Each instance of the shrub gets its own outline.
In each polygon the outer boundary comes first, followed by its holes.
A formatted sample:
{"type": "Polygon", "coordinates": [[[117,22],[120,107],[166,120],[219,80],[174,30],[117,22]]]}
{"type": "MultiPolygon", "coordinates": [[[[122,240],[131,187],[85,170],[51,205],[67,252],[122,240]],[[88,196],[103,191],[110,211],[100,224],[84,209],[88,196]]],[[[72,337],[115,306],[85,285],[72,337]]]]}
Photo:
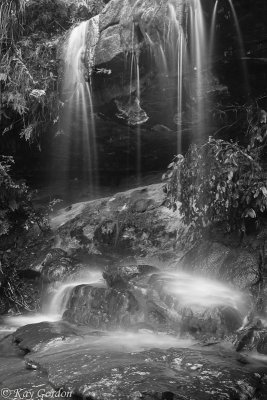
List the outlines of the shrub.
{"type": "Polygon", "coordinates": [[[242,148],[239,144],[217,139],[209,138],[208,142],[200,146],[191,145],[185,157],[178,155],[169,166],[164,178],[166,180],[165,191],[167,196],[166,203],[169,208],[176,209],[178,201],[182,202],[180,208],[183,222],[189,227],[191,241],[201,236],[214,224],[222,223],[227,232],[239,231],[244,233],[246,229],[246,219],[253,219],[256,225],[260,225],[264,213],[267,209],[267,183],[266,178],[258,160],[258,151],[252,147],[242,148]]]}
{"type": "Polygon", "coordinates": [[[0,156],[0,236],[8,234],[17,229],[24,229],[28,230],[31,226],[37,223],[39,227],[42,231],[48,229],[48,222],[45,214],[41,214],[36,211],[33,206],[32,201],[33,192],[29,190],[29,189],[25,182],[15,182],[10,175],[10,170],[14,160],[10,157],[0,156]]]}

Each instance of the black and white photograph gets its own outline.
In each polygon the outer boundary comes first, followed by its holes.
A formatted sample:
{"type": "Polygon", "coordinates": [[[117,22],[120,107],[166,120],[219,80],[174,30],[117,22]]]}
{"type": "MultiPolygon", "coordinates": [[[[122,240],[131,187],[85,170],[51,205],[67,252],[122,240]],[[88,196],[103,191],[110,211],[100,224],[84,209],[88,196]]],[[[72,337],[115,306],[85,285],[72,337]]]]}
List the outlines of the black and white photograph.
{"type": "Polygon", "coordinates": [[[0,400],[267,400],[267,0],[0,0],[0,400]]]}

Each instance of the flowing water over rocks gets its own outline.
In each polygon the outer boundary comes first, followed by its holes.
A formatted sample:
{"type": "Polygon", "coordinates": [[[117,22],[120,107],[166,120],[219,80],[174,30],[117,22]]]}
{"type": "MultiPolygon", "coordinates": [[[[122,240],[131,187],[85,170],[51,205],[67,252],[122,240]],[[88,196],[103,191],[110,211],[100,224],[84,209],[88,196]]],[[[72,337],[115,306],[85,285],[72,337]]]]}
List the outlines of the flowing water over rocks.
{"type": "Polygon", "coordinates": [[[232,267],[227,267],[236,277],[233,285],[223,282],[222,266],[228,254],[224,247],[207,245],[211,252],[192,252],[178,262],[178,251],[173,250],[172,239],[181,225],[177,214],[175,219],[163,205],[161,192],[157,185],[117,194],[113,197],[74,205],[58,212],[52,220],[53,238],[37,260],[33,253],[31,269],[43,277],[46,287],[42,310],[39,314],[5,318],[3,322],[6,328],[0,343],[0,385],[14,390],[19,387],[30,388],[34,391],[34,399],[38,399],[38,388],[49,390],[62,390],[77,398],[100,400],[134,400],[138,399],[155,400],[169,399],[206,400],[218,399],[223,400],[264,400],[266,396],[266,331],[264,319],[260,327],[253,316],[251,322],[244,320],[251,305],[251,297],[241,278],[242,262],[237,265],[236,258],[232,267]],[[212,279],[207,277],[207,272],[216,263],[215,273],[212,279]],[[196,256],[203,266],[196,275],[196,256]],[[9,337],[7,329],[21,327],[9,337]],[[192,262],[192,272],[185,271],[186,264],[192,262]],[[121,244],[127,240],[128,254],[121,244]],[[241,275],[239,281],[235,273],[237,269],[241,275]],[[233,340],[238,332],[234,349],[233,340]],[[148,236],[143,237],[146,227],[148,236]],[[12,358],[6,358],[9,353],[13,354],[12,358]]]}
{"type": "MultiPolygon", "coordinates": [[[[264,399],[267,384],[264,364],[254,363],[252,359],[245,364],[239,361],[237,356],[230,349],[230,344],[226,345],[201,346],[189,340],[182,340],[176,337],[163,334],[156,334],[146,331],[131,333],[116,331],[107,333],[87,330],[82,327],[76,327],[63,322],[59,323],[45,323],[27,326],[18,330],[13,336],[20,349],[29,352],[25,357],[24,388],[33,376],[37,379],[41,371],[47,380],[47,386],[51,385],[56,390],[63,390],[81,398],[103,400],[113,399],[120,400],[152,399],[157,400],[179,399],[196,400],[226,399],[237,400],[264,399]]],[[[13,388],[9,376],[5,372],[1,377],[3,386],[13,388]]],[[[22,381],[18,371],[17,381],[13,379],[13,386],[22,381]]]]}

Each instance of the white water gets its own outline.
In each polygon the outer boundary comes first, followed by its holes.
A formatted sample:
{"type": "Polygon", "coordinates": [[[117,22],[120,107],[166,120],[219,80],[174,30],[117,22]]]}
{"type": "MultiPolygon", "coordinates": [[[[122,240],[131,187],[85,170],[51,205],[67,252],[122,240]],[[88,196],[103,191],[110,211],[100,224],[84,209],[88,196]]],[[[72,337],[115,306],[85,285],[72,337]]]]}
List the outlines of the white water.
{"type": "Polygon", "coordinates": [[[43,303],[42,312],[15,316],[7,316],[4,320],[5,329],[10,329],[10,327],[16,328],[20,326],[42,322],[55,322],[61,320],[64,312],[65,311],[73,289],[77,286],[82,285],[90,285],[100,287],[105,287],[105,283],[102,276],[102,272],[98,271],[81,271],[80,273],[66,281],[67,282],[59,283],[55,288],[51,288],[51,292],[46,296],[43,303]]]}
{"type": "MultiPolygon", "coordinates": [[[[83,338],[76,338],[68,340],[67,346],[71,346],[72,349],[85,347],[88,352],[88,348],[93,351],[120,352],[139,352],[153,348],[162,349],[168,349],[172,347],[181,348],[187,348],[195,344],[194,340],[190,339],[180,339],[179,337],[170,335],[163,333],[154,333],[149,331],[129,332],[118,330],[119,331],[106,332],[100,335],[93,335],[89,333],[84,335],[83,338]]],[[[65,346],[65,342],[61,342],[58,346],[65,346]]]]}
{"type": "Polygon", "coordinates": [[[82,272],[72,280],[62,283],[56,288],[54,293],[50,300],[47,301],[44,307],[44,311],[46,315],[50,316],[56,320],[60,320],[66,308],[71,295],[73,289],[77,286],[87,284],[85,285],[90,285],[100,287],[106,286],[104,280],[100,271],[93,271],[91,272],[82,272]]]}
{"type": "Polygon", "coordinates": [[[62,90],[62,96],[64,99],[64,111],[62,115],[61,122],[62,130],[70,139],[69,158],[68,163],[71,164],[70,154],[75,150],[80,153],[81,166],[84,176],[84,180],[88,181],[91,187],[96,187],[98,183],[98,161],[96,139],[95,116],[94,117],[93,95],[90,76],[94,58],[94,52],[99,34],[99,24],[98,17],[95,17],[90,20],[82,22],[72,30],[66,43],[66,47],[64,55],[64,78],[62,90]]]}
{"type": "Polygon", "coordinates": [[[240,310],[246,304],[246,300],[242,294],[238,290],[218,281],[192,275],[182,272],[178,272],[174,273],[167,273],[162,275],[161,278],[163,281],[166,292],[177,298],[179,301],[179,305],[184,306],[188,305],[205,307],[214,306],[230,306],[240,310]]]}

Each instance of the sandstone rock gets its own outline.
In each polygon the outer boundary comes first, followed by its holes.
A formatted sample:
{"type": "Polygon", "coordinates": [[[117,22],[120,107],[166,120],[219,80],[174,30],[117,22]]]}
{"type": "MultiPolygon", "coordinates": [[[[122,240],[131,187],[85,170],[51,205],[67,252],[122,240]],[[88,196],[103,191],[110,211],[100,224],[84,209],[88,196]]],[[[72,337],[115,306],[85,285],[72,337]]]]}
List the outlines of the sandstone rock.
{"type": "Polygon", "coordinates": [[[194,307],[190,306],[183,309],[181,322],[182,326],[182,331],[191,333],[194,337],[213,336],[217,338],[222,338],[233,333],[241,326],[242,320],[240,313],[235,309],[231,307],[217,306],[219,307],[194,307]]]}
{"type": "Polygon", "coordinates": [[[120,289],[129,287],[131,285],[136,281],[140,280],[144,276],[154,273],[159,270],[157,268],[149,265],[129,265],[125,266],[119,265],[114,267],[109,265],[104,271],[103,276],[107,283],[109,287],[118,288],[120,289]]]}
{"type": "MultiPolygon", "coordinates": [[[[123,340],[123,334],[114,333],[107,336],[88,336],[88,341],[84,345],[78,342],[72,351],[68,343],[62,345],[57,349],[47,349],[39,353],[30,354],[26,356],[28,366],[36,366],[46,372],[49,383],[55,387],[59,387],[70,390],[73,395],[84,397],[89,397],[94,400],[131,400],[140,398],[148,400],[190,399],[206,400],[211,398],[237,400],[250,400],[256,393],[261,394],[262,377],[261,373],[254,374],[247,368],[242,367],[229,351],[228,352],[219,347],[202,349],[172,347],[171,349],[161,347],[136,351],[131,351],[131,343],[127,343],[127,338],[123,340]]],[[[143,339],[137,335],[130,340],[139,341],[141,348],[143,339]]],[[[153,346],[153,337],[151,336],[151,343],[153,346]]],[[[169,342],[174,341],[169,336],[169,342]]]]}
{"type": "Polygon", "coordinates": [[[237,352],[244,350],[242,349],[250,350],[250,351],[256,348],[259,352],[264,351],[264,346],[266,331],[266,329],[264,329],[262,321],[259,319],[255,318],[246,325],[241,327],[237,332],[236,338],[234,344],[237,352]],[[259,348],[261,351],[258,350],[259,348]]]}
{"type": "Polygon", "coordinates": [[[228,282],[241,289],[248,289],[258,281],[258,260],[257,255],[250,252],[240,247],[235,249],[216,242],[206,241],[196,246],[186,254],[182,261],[183,268],[187,271],[190,271],[209,276],[220,280],[224,282],[228,282]]]}
{"type": "Polygon", "coordinates": [[[65,251],[59,248],[54,248],[49,251],[41,262],[32,269],[42,274],[40,275],[44,281],[47,282],[61,281],[65,279],[78,269],[74,261],[69,257],[65,251]]]}
{"type": "Polygon", "coordinates": [[[110,288],[101,288],[88,285],[80,285],[73,290],[65,312],[63,318],[71,323],[85,325],[95,329],[113,329],[117,328],[138,329],[146,328],[158,331],[174,331],[183,335],[189,334],[200,339],[208,337],[221,338],[233,333],[241,326],[242,320],[240,313],[235,307],[219,304],[196,304],[192,298],[192,303],[183,304],[183,299],[169,292],[166,283],[166,278],[153,267],[145,265],[131,265],[125,266],[107,267],[103,274],[110,288]]]}
{"type": "Polygon", "coordinates": [[[48,322],[43,322],[35,324],[30,324],[22,327],[17,330],[13,335],[13,340],[25,353],[32,352],[40,351],[44,349],[55,345],[67,340],[68,338],[80,336],[81,330],[65,321],[60,321],[52,323],[48,322]]]}
{"type": "Polygon", "coordinates": [[[257,350],[259,353],[267,355],[267,330],[265,329],[260,333],[257,346],[257,350]]]}
{"type": "Polygon", "coordinates": [[[123,193],[118,193],[114,197],[96,200],[78,204],[69,209],[60,210],[57,215],[52,219],[51,224],[57,235],[57,245],[70,254],[82,249],[90,254],[114,255],[127,256],[132,255],[146,257],[154,257],[159,260],[171,258],[174,254],[174,249],[176,245],[176,230],[181,226],[179,212],[174,213],[163,206],[164,196],[161,184],[131,190],[123,193]]]}
{"type": "Polygon", "coordinates": [[[128,327],[136,323],[144,321],[144,315],[143,311],[140,307],[138,302],[132,293],[126,290],[125,291],[114,289],[110,289],[94,287],[87,285],[79,285],[73,290],[66,310],[63,315],[63,319],[75,324],[89,326],[95,329],[116,329],[128,327]]]}

